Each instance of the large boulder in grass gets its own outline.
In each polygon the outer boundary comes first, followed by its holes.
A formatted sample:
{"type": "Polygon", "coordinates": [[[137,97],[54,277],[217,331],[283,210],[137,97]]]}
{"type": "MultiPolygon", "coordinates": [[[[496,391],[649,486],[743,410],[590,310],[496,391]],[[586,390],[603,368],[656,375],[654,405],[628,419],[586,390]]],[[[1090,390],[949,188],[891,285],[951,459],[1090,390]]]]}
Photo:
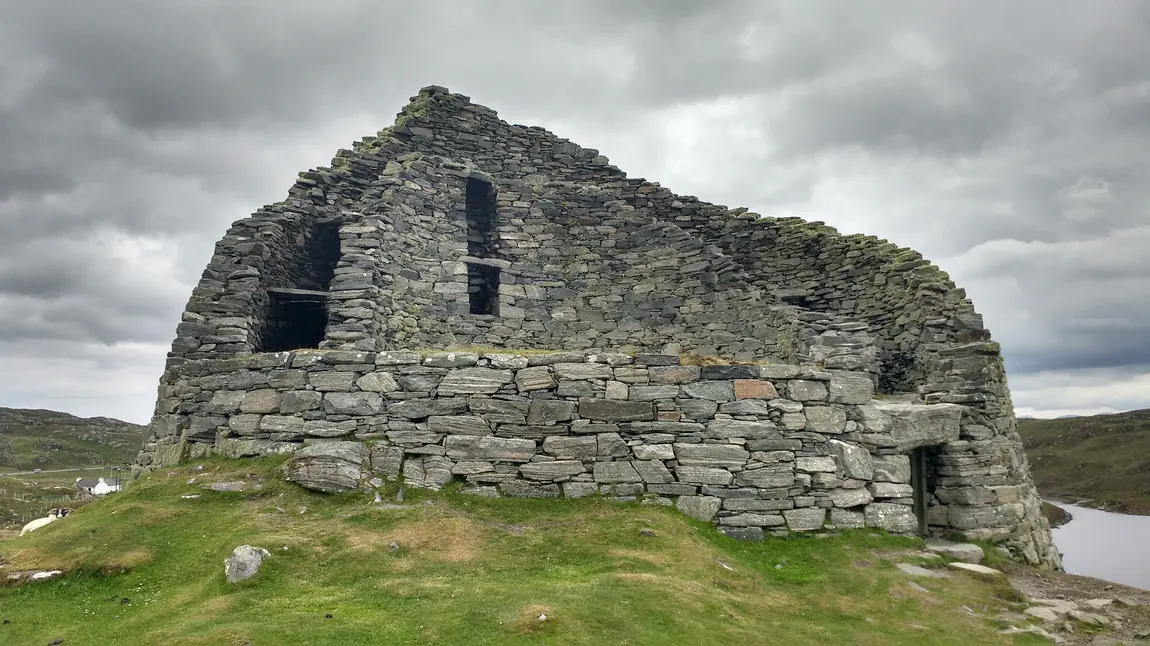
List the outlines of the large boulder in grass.
{"type": "Polygon", "coordinates": [[[364,443],[349,441],[331,441],[312,444],[297,451],[283,468],[286,479],[309,489],[329,493],[336,493],[359,489],[364,481],[371,478],[370,467],[370,450],[364,443]]]}
{"type": "Polygon", "coordinates": [[[228,583],[236,583],[250,578],[256,574],[264,558],[269,557],[270,553],[265,548],[259,548],[248,545],[242,545],[235,548],[232,553],[224,562],[225,576],[228,583]]]}

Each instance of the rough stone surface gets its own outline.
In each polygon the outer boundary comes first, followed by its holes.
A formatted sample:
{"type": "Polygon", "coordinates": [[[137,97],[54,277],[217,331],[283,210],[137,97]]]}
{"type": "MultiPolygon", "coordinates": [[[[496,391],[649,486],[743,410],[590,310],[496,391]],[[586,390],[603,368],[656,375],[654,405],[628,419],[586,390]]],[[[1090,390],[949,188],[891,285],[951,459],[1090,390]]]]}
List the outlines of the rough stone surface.
{"type": "Polygon", "coordinates": [[[233,550],[231,554],[224,561],[224,569],[226,581],[233,584],[249,579],[257,573],[264,559],[271,555],[266,549],[254,547],[249,545],[240,545],[233,550]]]}
{"type": "MultiPolygon", "coordinates": [[[[339,152],[331,165],[301,173],[285,198],[233,223],[218,243],[182,314],[161,380],[151,432],[138,454],[134,474],[213,454],[245,456],[300,452],[331,438],[370,444],[370,466],[436,486],[447,472],[482,495],[549,496],[599,494],[613,497],[710,495],[732,501],[748,488],[763,500],[786,499],[794,509],[833,507],[832,518],[903,527],[909,505],[905,488],[867,485],[909,485],[908,452],[927,447],[929,533],[939,537],[958,531],[997,543],[1025,562],[1055,568],[1060,565],[1018,435],[1000,350],[962,290],[920,254],[868,236],[844,236],[818,222],[766,217],[676,194],[654,183],[627,176],[598,153],[540,129],[513,125],[461,95],[433,85],[419,91],[392,126],[339,152]],[[715,466],[680,464],[660,447],[681,444],[739,446],[750,455],[715,466]],[[578,460],[587,471],[562,482],[526,478],[518,465],[578,460]],[[319,317],[303,326],[286,305],[298,298],[325,301],[319,317]],[[563,449],[549,439],[618,435],[588,456],[586,442],[563,449]],[[867,479],[864,462],[830,443],[833,438],[871,454],[874,471],[867,479]],[[594,484],[594,472],[622,474],[631,459],[635,480],[594,484]],[[879,498],[861,510],[833,505],[864,498],[863,490],[879,498]],[[481,313],[474,309],[483,293],[492,297],[481,313]]],[[[775,511],[723,510],[713,519],[724,531],[759,537],[783,518],[775,511]]]]}
{"type": "Polygon", "coordinates": [[[295,452],[291,459],[283,466],[286,479],[309,489],[331,493],[358,489],[364,479],[370,476],[369,468],[371,452],[364,443],[350,441],[325,441],[307,446],[295,452]]]}

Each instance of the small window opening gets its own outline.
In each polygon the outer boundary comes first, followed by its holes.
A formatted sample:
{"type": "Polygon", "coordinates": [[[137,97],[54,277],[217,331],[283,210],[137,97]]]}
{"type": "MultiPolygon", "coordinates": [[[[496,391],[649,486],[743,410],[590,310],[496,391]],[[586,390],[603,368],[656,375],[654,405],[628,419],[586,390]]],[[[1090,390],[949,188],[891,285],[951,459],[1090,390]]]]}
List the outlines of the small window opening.
{"type": "Polygon", "coordinates": [[[476,257],[493,257],[496,250],[495,235],[496,213],[496,197],[491,183],[469,177],[466,189],[466,210],[468,255],[476,257]]]}
{"type": "Polygon", "coordinates": [[[299,288],[326,291],[333,279],[336,267],[341,256],[340,240],[338,224],[324,224],[312,228],[311,235],[304,238],[301,262],[296,263],[300,274],[293,280],[293,284],[299,288]]]}
{"type": "Polygon", "coordinates": [[[468,286],[470,309],[470,314],[498,316],[499,287],[500,281],[500,268],[492,266],[468,263],[468,286]]]}

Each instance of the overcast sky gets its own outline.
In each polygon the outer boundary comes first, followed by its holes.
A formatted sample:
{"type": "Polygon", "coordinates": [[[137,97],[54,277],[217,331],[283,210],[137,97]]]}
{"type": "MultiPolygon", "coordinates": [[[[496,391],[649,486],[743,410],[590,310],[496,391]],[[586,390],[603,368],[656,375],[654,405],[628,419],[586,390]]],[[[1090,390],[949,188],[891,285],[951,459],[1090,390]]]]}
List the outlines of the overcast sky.
{"type": "Polygon", "coordinates": [[[146,423],[178,317],[213,247],[230,222],[285,196],[298,171],[328,163],[336,150],[387,125],[420,86],[442,84],[498,111],[509,122],[539,125],[601,152],[626,171],[705,201],[827,222],[844,233],[867,232],[919,250],[965,287],[1004,350],[1018,414],[1048,416],[1150,407],[1150,3],[1138,0],[970,2],[595,0],[450,1],[120,0],[0,1],[0,359],[0,406],[48,408],[146,423]]]}

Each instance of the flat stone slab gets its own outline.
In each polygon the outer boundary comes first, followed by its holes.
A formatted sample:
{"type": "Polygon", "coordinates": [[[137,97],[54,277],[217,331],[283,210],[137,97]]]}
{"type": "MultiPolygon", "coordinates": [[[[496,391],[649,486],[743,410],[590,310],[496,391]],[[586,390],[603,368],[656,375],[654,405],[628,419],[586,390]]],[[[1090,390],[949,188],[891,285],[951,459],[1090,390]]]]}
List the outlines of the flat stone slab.
{"type": "Polygon", "coordinates": [[[984,557],[984,553],[981,547],[973,544],[965,543],[953,543],[942,541],[927,541],[926,549],[933,552],[945,555],[962,562],[974,564],[980,564],[984,557]]]}
{"type": "Polygon", "coordinates": [[[961,562],[953,562],[948,565],[953,568],[983,574],[1005,576],[1002,572],[998,570],[977,564],[961,562]]]}
{"type": "Polygon", "coordinates": [[[950,575],[944,572],[929,569],[907,563],[899,563],[895,566],[901,571],[912,576],[932,578],[948,578],[950,575]]]}

